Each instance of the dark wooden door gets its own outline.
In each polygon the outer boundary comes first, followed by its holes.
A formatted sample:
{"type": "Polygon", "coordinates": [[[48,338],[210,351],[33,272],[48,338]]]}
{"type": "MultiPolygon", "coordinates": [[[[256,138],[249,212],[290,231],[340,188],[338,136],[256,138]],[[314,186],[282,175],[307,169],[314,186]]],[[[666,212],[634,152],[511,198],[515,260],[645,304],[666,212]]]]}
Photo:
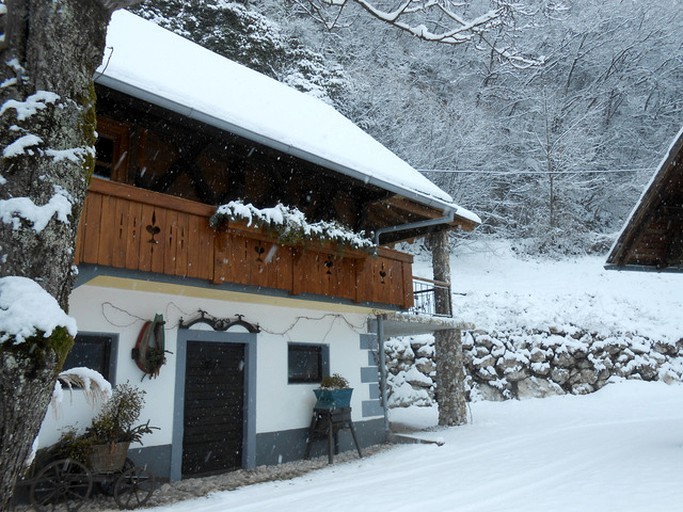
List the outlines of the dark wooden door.
{"type": "Polygon", "coordinates": [[[244,407],[244,387],[245,345],[236,343],[188,341],[187,352],[184,406],[184,427],[182,473],[184,477],[219,473],[240,468],[242,464],[244,407]]]}

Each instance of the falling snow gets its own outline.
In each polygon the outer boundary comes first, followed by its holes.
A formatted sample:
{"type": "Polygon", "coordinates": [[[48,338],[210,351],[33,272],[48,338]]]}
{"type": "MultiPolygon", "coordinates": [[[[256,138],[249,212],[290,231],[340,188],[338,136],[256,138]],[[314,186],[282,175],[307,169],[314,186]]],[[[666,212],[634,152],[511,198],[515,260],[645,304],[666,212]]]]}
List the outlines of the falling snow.
{"type": "Polygon", "coordinates": [[[379,182],[385,187],[399,189],[407,196],[432,205],[457,210],[458,215],[480,222],[475,214],[453,204],[453,198],[333,108],[321,101],[220,56],[158,26],[125,11],[118,11],[113,14],[107,35],[107,46],[114,50],[106,54],[95,81],[131,93],[142,90],[154,95],[154,99],[164,105],[174,105],[178,111],[238,133],[258,134],[259,138],[299,154],[314,155],[342,172],[347,172],[359,179],[379,182]],[[169,66],[168,59],[159,56],[171,57],[175,65],[169,66]]]}

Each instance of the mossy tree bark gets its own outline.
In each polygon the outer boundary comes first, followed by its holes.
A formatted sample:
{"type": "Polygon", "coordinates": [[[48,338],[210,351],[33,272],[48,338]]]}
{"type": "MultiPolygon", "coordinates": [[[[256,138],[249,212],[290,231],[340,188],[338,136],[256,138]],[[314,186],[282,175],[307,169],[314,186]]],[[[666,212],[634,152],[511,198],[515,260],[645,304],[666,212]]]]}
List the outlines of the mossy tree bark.
{"type": "MultiPolygon", "coordinates": [[[[436,397],[439,413],[438,423],[443,426],[454,426],[467,424],[467,407],[465,391],[465,371],[462,345],[461,332],[455,329],[449,329],[435,332],[435,355],[437,367],[436,376],[436,397]]],[[[435,280],[451,283],[450,256],[450,249],[447,230],[441,230],[430,235],[429,243],[432,253],[433,272],[435,280]]],[[[450,290],[437,290],[436,299],[436,312],[440,314],[451,314],[451,303],[450,290]]]]}
{"type": "MultiPolygon", "coordinates": [[[[0,202],[3,212],[0,228],[0,277],[19,276],[33,279],[55,298],[65,312],[73,283],[72,267],[74,245],[79,215],[94,162],[95,123],[94,72],[102,59],[107,25],[113,10],[140,2],[131,0],[0,0],[0,202]],[[51,218],[41,230],[36,211],[51,218]]],[[[8,510],[16,482],[45,414],[58,372],[72,342],[62,329],[57,329],[48,339],[39,334],[20,345],[0,344],[0,492],[0,511],[8,510]]]]}

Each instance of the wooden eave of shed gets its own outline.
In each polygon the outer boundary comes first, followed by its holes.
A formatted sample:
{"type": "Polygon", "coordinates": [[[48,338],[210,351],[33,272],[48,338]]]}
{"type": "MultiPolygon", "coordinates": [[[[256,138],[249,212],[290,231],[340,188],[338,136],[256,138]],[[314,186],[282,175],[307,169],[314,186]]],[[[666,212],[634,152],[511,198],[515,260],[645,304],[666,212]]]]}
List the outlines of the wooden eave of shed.
{"type": "Polygon", "coordinates": [[[670,151],[613,248],[607,260],[606,268],[622,269],[668,271],[683,272],[683,130],[670,151]]]}

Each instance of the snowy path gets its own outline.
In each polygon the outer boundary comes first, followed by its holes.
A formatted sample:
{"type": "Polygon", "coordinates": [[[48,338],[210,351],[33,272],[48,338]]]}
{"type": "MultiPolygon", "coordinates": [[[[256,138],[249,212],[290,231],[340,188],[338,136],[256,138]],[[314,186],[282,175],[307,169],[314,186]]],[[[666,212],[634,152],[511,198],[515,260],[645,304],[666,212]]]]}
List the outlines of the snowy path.
{"type": "MultiPolygon", "coordinates": [[[[234,512],[302,512],[306,510],[396,512],[412,511],[505,512],[675,511],[683,509],[683,386],[669,386],[659,383],[626,382],[610,385],[596,394],[580,397],[569,396],[517,402],[472,404],[474,423],[464,427],[427,433],[427,437],[445,440],[445,446],[419,445],[398,447],[370,458],[335,466],[289,481],[262,484],[152,510],[167,511],[217,512],[227,510],[234,512]]],[[[428,424],[432,410],[400,411],[400,420],[428,424]]]]}

